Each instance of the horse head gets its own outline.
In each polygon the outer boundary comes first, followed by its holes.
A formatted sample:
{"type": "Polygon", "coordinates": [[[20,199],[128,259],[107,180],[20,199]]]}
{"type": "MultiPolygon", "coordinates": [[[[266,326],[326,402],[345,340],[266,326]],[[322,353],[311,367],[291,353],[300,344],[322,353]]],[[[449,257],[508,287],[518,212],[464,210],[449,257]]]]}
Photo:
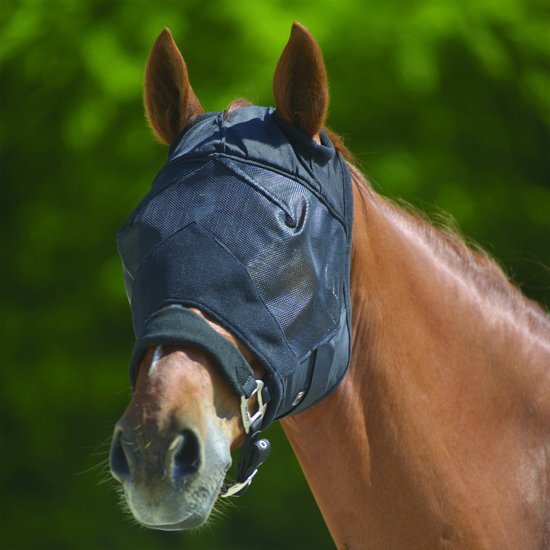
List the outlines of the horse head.
{"type": "MultiPolygon", "coordinates": [[[[187,242],[184,252],[171,251],[150,268],[148,261],[162,246],[167,234],[163,226],[190,206],[169,198],[151,214],[141,212],[141,233],[135,236],[133,219],[120,234],[119,242],[134,319],[137,337],[149,326],[151,313],[162,319],[182,313],[169,310],[175,302],[202,321],[188,320],[204,336],[187,344],[167,338],[142,337],[139,349],[134,352],[131,375],[134,391],[130,404],[114,430],[110,460],[113,476],[122,484],[128,504],[136,520],[149,527],[167,530],[194,528],[205,521],[223,487],[224,478],[231,463],[231,451],[245,441],[252,448],[253,462],[233,491],[237,493],[248,486],[267,443],[250,436],[264,398],[280,404],[267,414],[283,416],[300,404],[312,384],[312,369],[317,356],[329,372],[335,349],[331,339],[336,334],[347,350],[349,342],[349,313],[344,306],[344,278],[333,276],[325,265],[316,276],[293,246],[294,259],[279,267],[276,250],[266,257],[264,249],[279,245],[284,235],[306,233],[311,202],[297,196],[296,183],[279,172],[257,167],[253,151],[235,160],[227,152],[229,138],[222,137],[215,143],[223,143],[224,151],[206,154],[216,158],[216,166],[193,165],[193,155],[185,157],[187,144],[199,131],[204,133],[193,142],[199,149],[228,120],[241,116],[231,127],[244,134],[236,141],[255,140],[269,120],[276,158],[288,145],[285,137],[289,132],[311,152],[309,169],[346,170],[323,128],[328,108],[328,85],[320,48],[306,28],[296,23],[275,71],[273,85],[277,111],[255,111],[248,115],[236,115],[237,111],[256,108],[237,101],[225,112],[212,117],[205,113],[189,82],[186,65],[168,29],[163,30],[153,46],[146,65],[144,100],[148,122],[159,141],[172,145],[171,154],[181,155],[190,167],[185,177],[224,181],[228,171],[265,199],[273,211],[263,225],[273,224],[274,242],[264,241],[253,258],[234,260],[240,253],[221,244],[226,203],[222,197],[212,209],[213,196],[198,186],[186,198],[209,219],[200,225],[183,221],[173,232],[187,242]],[[172,281],[172,267],[162,268],[167,256],[188,266],[194,273],[176,277],[197,288],[183,299],[174,300],[157,294],[157,280],[172,281]],[[234,356],[240,370],[250,369],[250,376],[235,386],[220,369],[229,355],[234,356]],[[260,286],[262,306],[232,321],[230,309],[240,307],[233,300],[248,303],[258,292],[260,286]],[[219,295],[216,303],[203,299],[201,287],[214,276],[219,295]],[[295,291],[297,304],[287,304],[287,317],[277,318],[278,299],[295,291]],[[314,299],[317,276],[330,277],[325,295],[314,299]],[[299,381],[290,382],[290,365],[298,355],[301,362],[299,381]],[[303,326],[321,327],[306,346],[300,332],[303,326]],[[274,175],[285,180],[278,184],[288,200],[269,189],[274,175]],[[288,371],[282,375],[266,367],[279,360],[288,371]],[[286,335],[272,338],[266,325],[273,326],[273,335],[283,324],[286,335]],[[276,258],[268,274],[260,272],[272,257],[276,258]],[[271,395],[261,381],[272,376],[271,395]],[[270,277],[281,287],[275,292],[269,291],[270,277]],[[247,297],[232,298],[236,288],[243,289],[247,297]],[[220,350],[216,357],[209,347],[210,338],[220,350]],[[288,336],[291,348],[277,349],[288,336]],[[207,247],[212,253],[204,263],[201,255],[207,247]],[[147,241],[146,253],[133,253],[147,241]],[[308,312],[319,310],[317,317],[305,318],[308,312]],[[218,265],[211,256],[226,258],[218,265]],[[147,299],[133,300],[141,291],[147,299]],[[302,289],[291,288],[302,280],[302,289]],[[249,322],[254,328],[241,328],[249,322]]],[[[349,237],[341,230],[342,223],[326,219],[311,239],[319,243],[326,237],[349,251],[349,237]]],[[[176,170],[182,159],[167,163],[166,181],[184,186],[176,170]]],[[[342,377],[342,369],[323,382],[321,393],[333,387],[342,377]]],[[[149,196],[149,205],[167,188],[161,181],[149,196]]],[[[345,265],[338,256],[326,255],[319,261],[345,265]]],[[[343,370],[347,369],[348,356],[343,359],[343,370]]],[[[309,405],[320,396],[312,395],[309,405]]]]}

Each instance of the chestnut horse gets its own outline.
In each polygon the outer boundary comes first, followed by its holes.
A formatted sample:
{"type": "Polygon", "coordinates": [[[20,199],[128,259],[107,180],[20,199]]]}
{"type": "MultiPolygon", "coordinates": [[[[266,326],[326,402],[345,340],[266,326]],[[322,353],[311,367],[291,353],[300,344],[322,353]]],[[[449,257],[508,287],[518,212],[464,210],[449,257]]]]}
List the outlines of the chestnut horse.
{"type": "MultiPolygon", "coordinates": [[[[350,160],[354,195],[354,220],[351,272],[353,327],[352,362],[348,373],[335,392],[311,408],[281,421],[338,549],[435,548],[549,549],[550,543],[550,321],[538,305],[525,298],[485,254],[468,249],[460,239],[399,208],[374,192],[350,160]]],[[[238,399],[205,354],[197,349],[157,346],[150,349],[141,364],[133,398],[115,430],[111,459],[112,474],[122,482],[130,509],[139,522],[155,529],[193,528],[207,519],[231,460],[231,452],[244,437],[238,399]],[[183,488],[172,481],[175,471],[191,476],[183,488]]],[[[278,115],[318,141],[329,108],[326,73],[319,47],[305,27],[295,24],[274,76],[274,91],[278,115]]],[[[203,110],[189,83],[185,63],[168,30],[164,30],[153,47],[146,66],[145,105],[150,126],[160,140],[168,144],[203,110]]],[[[210,325],[240,348],[261,378],[263,368],[232,335],[208,319],[210,325]]],[[[335,135],[330,135],[342,154],[347,153],[335,135]]],[[[235,101],[231,109],[243,106],[235,101]]]]}

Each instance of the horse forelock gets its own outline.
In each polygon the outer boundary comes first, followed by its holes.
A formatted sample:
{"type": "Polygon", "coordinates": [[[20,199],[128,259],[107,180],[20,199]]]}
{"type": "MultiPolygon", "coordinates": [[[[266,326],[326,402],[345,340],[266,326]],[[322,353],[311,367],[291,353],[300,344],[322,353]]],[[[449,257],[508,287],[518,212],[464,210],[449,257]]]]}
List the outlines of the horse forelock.
{"type": "Polygon", "coordinates": [[[227,108],[224,112],[224,117],[227,117],[228,114],[235,110],[240,108],[253,106],[253,103],[248,100],[244,98],[237,98],[231,102],[227,108]]]}

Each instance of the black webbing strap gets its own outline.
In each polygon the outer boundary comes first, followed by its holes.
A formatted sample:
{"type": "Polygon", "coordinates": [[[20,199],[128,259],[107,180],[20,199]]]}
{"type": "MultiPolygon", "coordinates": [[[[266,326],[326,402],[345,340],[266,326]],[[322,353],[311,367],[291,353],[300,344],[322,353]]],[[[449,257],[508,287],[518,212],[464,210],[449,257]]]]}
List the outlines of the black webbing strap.
{"type": "Polygon", "coordinates": [[[173,345],[194,347],[202,350],[211,358],[222,372],[234,392],[238,395],[244,395],[247,399],[256,388],[256,384],[253,370],[238,349],[226,339],[215,331],[206,321],[185,307],[178,305],[171,305],[156,312],[148,319],[142,332],[137,339],[132,354],[130,365],[130,381],[134,389],[141,361],[148,348],[154,345],[173,345]]]}

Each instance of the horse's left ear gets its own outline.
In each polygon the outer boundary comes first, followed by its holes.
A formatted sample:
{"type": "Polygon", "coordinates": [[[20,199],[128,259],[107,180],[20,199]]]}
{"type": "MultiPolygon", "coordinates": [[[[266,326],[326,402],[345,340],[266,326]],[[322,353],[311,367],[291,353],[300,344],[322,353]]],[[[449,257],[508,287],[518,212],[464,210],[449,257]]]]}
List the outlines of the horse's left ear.
{"type": "Polygon", "coordinates": [[[312,137],[316,136],[324,125],[327,116],[329,101],[328,80],[321,50],[317,42],[308,30],[300,24],[295,22],[292,27],[290,38],[279,60],[274,74],[273,87],[276,105],[279,116],[312,137]]]}
{"type": "Polygon", "coordinates": [[[188,123],[204,111],[190,84],[185,62],[169,30],[165,28],[155,42],[147,60],[144,87],[144,100],[146,115],[150,126],[159,140],[167,144],[171,143],[188,123]]]}

